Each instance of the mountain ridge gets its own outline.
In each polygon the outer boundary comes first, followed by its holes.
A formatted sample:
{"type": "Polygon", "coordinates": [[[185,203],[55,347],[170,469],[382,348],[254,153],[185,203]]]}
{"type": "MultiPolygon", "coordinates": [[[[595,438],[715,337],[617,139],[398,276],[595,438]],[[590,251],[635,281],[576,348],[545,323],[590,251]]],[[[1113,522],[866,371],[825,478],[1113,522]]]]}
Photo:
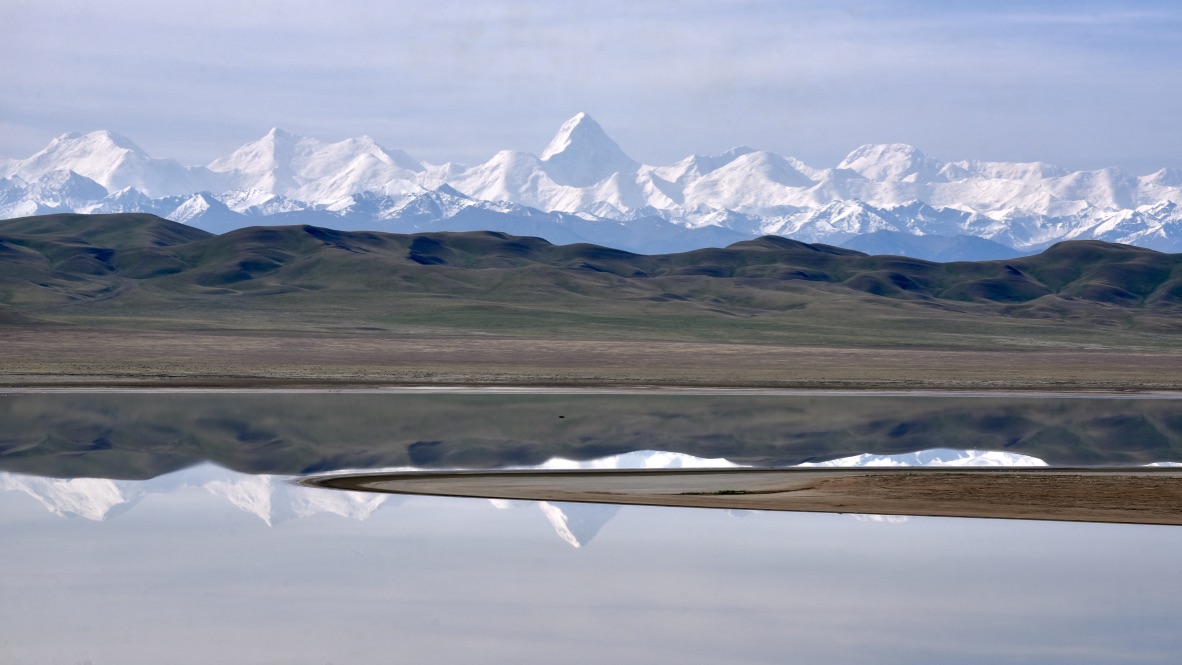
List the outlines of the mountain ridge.
{"type": "MultiPolygon", "coordinates": [[[[29,158],[0,160],[0,218],[63,212],[149,212],[218,230],[258,224],[271,215],[298,212],[315,215],[321,225],[374,230],[405,230],[397,211],[444,185],[493,208],[510,203],[553,215],[555,233],[580,235],[561,214],[622,223],[659,218],[666,224],[651,230],[655,246],[662,234],[677,235],[669,226],[693,229],[712,227],[752,237],[769,233],[839,245],[861,234],[884,230],[916,235],[975,236],[1030,254],[1063,239],[1098,239],[1173,251],[1182,251],[1182,176],[1168,168],[1139,177],[1115,168],[1075,172],[1038,162],[941,161],[905,144],[872,144],[858,147],[832,168],[815,168],[791,157],[742,147],[714,156],[693,155],[668,166],[636,163],[589,114],[580,113],[565,123],[539,155],[504,150],[480,165],[428,164],[364,137],[327,143],[275,129],[205,166],[185,167],[174,161],[152,158],[132,142],[107,131],[63,135],[29,158]],[[101,198],[92,186],[84,196],[62,197],[46,179],[55,171],[71,171],[108,191],[101,198]],[[183,203],[202,192],[221,205],[197,212],[183,203]],[[385,204],[363,215],[354,207],[358,198],[385,198],[385,204]]],[[[619,240],[611,235],[586,237],[586,241],[611,245],[619,240]]],[[[515,232],[511,225],[493,230],[515,232]]]]}

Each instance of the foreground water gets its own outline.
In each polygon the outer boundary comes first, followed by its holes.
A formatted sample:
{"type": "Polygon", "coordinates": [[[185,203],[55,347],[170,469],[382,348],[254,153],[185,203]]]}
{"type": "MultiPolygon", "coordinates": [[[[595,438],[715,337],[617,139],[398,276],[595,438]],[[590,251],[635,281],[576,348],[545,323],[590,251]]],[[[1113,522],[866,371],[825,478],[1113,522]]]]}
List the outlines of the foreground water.
{"type": "MultiPolygon", "coordinates": [[[[395,399],[354,402],[321,395],[295,402],[255,397],[40,395],[0,402],[4,418],[0,504],[0,663],[343,663],[347,662],[782,663],[1173,663],[1182,649],[1182,574],[1177,567],[1182,529],[1168,527],[750,512],[601,506],[351,494],[293,486],[280,468],[357,467],[365,455],[382,467],[434,450],[438,460],[477,448],[483,460],[497,459],[495,440],[516,427],[523,443],[504,458],[532,457],[532,446],[578,452],[611,439],[666,442],[696,427],[689,446],[717,445],[719,432],[696,414],[731,414],[747,462],[756,443],[776,459],[775,441],[800,441],[785,424],[842,425],[809,436],[840,449],[850,444],[836,433],[893,430],[949,431],[954,412],[1012,438],[1017,423],[1038,423],[1027,438],[1047,440],[1049,430],[1074,433],[1077,442],[1044,448],[1100,456],[1131,450],[1171,451],[1176,402],[1152,400],[1020,402],[823,403],[821,412],[799,403],[658,402],[559,403],[501,404],[510,413],[586,418],[576,436],[564,440],[555,422],[495,419],[485,403],[395,399]],[[425,416],[453,412],[430,437],[425,416]],[[361,446],[361,432],[380,432],[387,438],[361,446]],[[667,428],[633,429],[633,423],[670,422],[667,428]],[[24,474],[30,465],[60,473],[24,474]],[[919,411],[938,416],[933,422],[914,418],[919,411]],[[250,474],[221,468],[254,465],[250,474]],[[895,423],[877,422],[893,409],[895,423]]],[[[664,466],[693,460],[663,453],[634,455],[664,466]]]]}

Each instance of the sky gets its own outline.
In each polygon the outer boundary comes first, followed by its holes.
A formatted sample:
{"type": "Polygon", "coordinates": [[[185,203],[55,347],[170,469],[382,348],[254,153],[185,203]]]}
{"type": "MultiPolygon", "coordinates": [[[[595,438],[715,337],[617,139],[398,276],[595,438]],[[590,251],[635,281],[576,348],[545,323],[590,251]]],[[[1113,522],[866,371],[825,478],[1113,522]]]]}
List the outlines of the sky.
{"type": "Polygon", "coordinates": [[[454,1],[344,2],[269,0],[111,0],[101,3],[1,0],[0,61],[7,88],[0,98],[0,156],[24,158],[64,132],[109,129],[128,136],[153,155],[201,165],[263,135],[271,126],[329,141],[365,134],[427,162],[479,163],[503,148],[539,153],[563,121],[580,111],[588,112],[639,162],[666,165],[692,153],[715,154],[739,144],[774,151],[826,168],[863,143],[907,142],[942,160],[1044,161],[1074,169],[1119,166],[1144,175],[1164,166],[1182,167],[1182,133],[1176,130],[1182,98],[1182,5],[1168,2],[784,2],[777,0],[454,1]]]}

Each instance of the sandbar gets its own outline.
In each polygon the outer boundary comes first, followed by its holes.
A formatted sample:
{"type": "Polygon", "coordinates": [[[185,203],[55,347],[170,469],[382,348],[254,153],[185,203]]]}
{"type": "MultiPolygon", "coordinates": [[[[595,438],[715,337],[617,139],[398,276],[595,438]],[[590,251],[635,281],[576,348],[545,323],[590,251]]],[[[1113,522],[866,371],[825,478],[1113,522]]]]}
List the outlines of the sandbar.
{"type": "Polygon", "coordinates": [[[1182,468],[1163,467],[1122,469],[988,468],[959,469],[910,467],[869,469],[615,470],[408,472],[404,473],[322,476],[301,481],[307,485],[344,490],[442,496],[728,509],[1040,520],[1165,525],[1182,525],[1182,468]]]}

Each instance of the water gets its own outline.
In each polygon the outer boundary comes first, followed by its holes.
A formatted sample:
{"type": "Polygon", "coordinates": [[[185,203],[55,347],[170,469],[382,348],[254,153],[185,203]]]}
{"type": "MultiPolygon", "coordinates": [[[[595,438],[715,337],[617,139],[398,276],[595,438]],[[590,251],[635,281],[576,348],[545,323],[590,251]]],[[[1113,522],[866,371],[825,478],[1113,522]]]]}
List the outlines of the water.
{"type": "Polygon", "coordinates": [[[788,465],[863,454],[896,454],[938,448],[995,450],[1034,456],[1056,466],[1123,466],[1182,460],[1182,410],[1177,399],[1098,399],[1009,397],[773,395],[500,394],[230,393],[35,393],[0,395],[0,470],[55,476],[67,475],[146,479],[206,461],[247,473],[306,474],[342,469],[408,466],[427,468],[491,468],[541,464],[554,457],[584,460],[642,450],[665,450],[756,465],[788,465]]]}
{"type": "Polygon", "coordinates": [[[737,458],[760,463],[808,453],[801,440],[826,443],[803,457],[827,457],[852,445],[848,436],[823,435],[821,424],[854,437],[885,430],[953,431],[939,422],[991,423],[988,431],[967,431],[966,440],[1025,431],[1027,439],[1059,442],[1043,448],[1061,456],[1104,457],[1112,447],[1154,453],[1176,447],[1170,400],[983,400],[864,402],[782,398],[625,400],[609,396],[587,405],[573,396],[207,395],[25,395],[0,400],[4,423],[0,501],[0,663],[310,663],[383,662],[744,663],[1174,663],[1182,649],[1182,574],[1176,566],[1182,528],[927,518],[872,519],[861,516],[550,504],[338,493],[290,485],[291,470],[396,466],[410,461],[412,445],[428,441],[436,469],[460,457],[487,466],[533,460],[556,449],[568,456],[647,443],[660,449],[684,434],[693,452],[721,453],[726,437],[740,439],[737,458]],[[1164,438],[1151,445],[1102,438],[1152,429],[1164,438]],[[577,425],[569,438],[543,415],[565,415],[577,425]]]}

